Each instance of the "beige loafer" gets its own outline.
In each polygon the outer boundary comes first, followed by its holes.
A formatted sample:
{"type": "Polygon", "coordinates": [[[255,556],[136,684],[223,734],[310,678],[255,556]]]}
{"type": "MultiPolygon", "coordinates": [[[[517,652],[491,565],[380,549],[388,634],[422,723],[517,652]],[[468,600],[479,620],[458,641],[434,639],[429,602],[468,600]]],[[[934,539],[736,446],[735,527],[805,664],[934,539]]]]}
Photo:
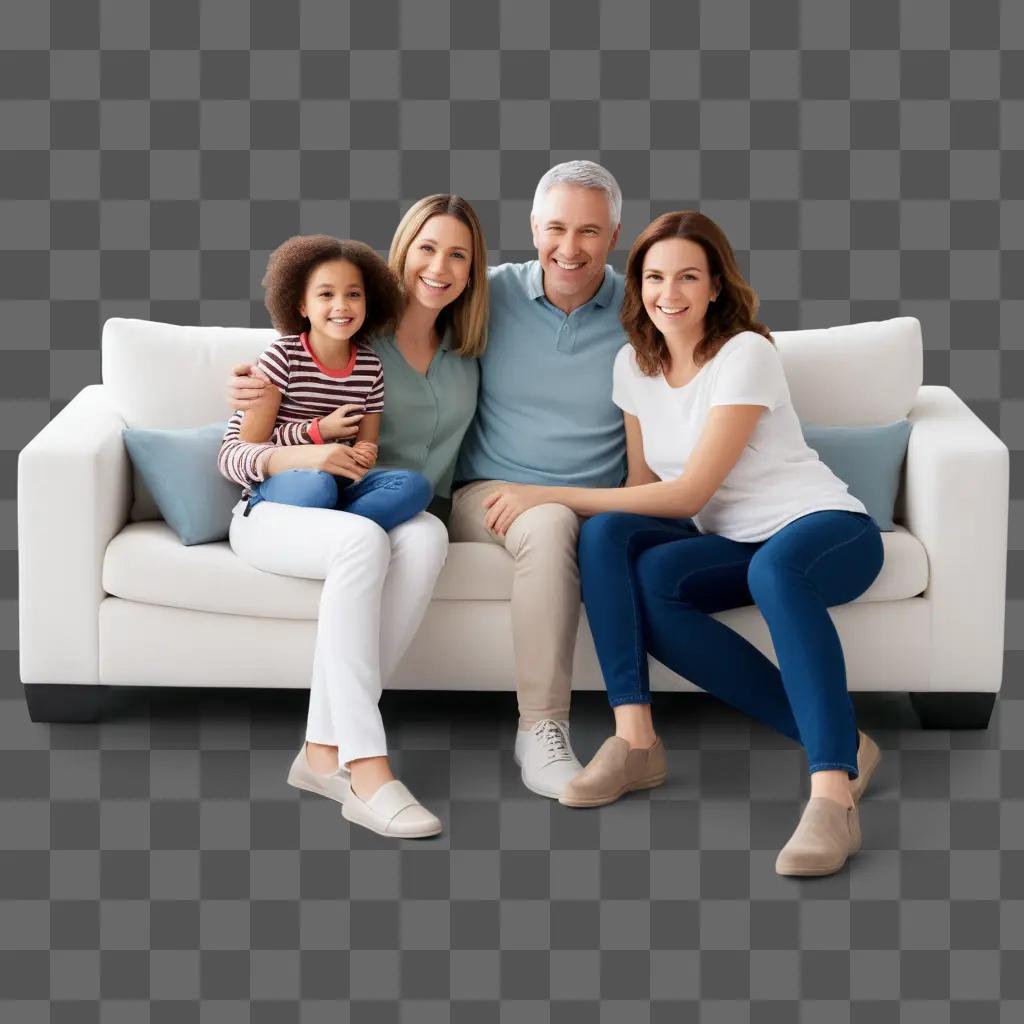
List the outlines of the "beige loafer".
{"type": "Polygon", "coordinates": [[[850,787],[854,802],[858,803],[863,795],[873,774],[881,759],[881,753],[880,749],[873,739],[864,732],[859,731],[859,744],[857,754],[858,777],[850,782],[850,787]]]}
{"type": "Polygon", "coordinates": [[[812,798],[807,802],[796,830],[778,855],[776,863],[776,872],[781,875],[794,876],[817,876],[833,874],[841,869],[849,858],[859,850],[861,845],[861,832],[857,805],[847,808],[837,801],[822,797],[812,798]]]}
{"type": "Polygon", "coordinates": [[[296,788],[323,795],[342,804],[351,794],[351,776],[347,769],[341,767],[332,774],[322,774],[313,770],[309,764],[304,743],[292,764],[287,777],[288,784],[296,788]]]}
{"type": "Polygon", "coordinates": [[[442,822],[421,804],[401,781],[393,780],[381,786],[368,800],[364,800],[353,790],[342,805],[342,816],[347,820],[385,837],[410,839],[431,837],[442,832],[442,822]]]}
{"type": "Polygon", "coordinates": [[[627,740],[611,735],[601,746],[587,765],[566,785],[559,802],[569,807],[593,807],[612,803],[628,792],[656,787],[664,782],[667,776],[667,763],[664,747],[660,738],[648,749],[631,748],[627,740]]]}

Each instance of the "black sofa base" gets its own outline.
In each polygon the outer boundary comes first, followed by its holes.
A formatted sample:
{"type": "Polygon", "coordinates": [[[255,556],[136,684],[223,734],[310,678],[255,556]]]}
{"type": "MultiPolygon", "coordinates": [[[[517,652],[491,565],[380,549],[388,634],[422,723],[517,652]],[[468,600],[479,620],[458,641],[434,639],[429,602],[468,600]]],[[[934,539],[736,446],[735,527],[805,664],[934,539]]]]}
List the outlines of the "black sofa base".
{"type": "Polygon", "coordinates": [[[971,729],[984,729],[988,727],[997,694],[993,692],[913,692],[909,694],[913,707],[923,728],[956,730],[971,729]]]}

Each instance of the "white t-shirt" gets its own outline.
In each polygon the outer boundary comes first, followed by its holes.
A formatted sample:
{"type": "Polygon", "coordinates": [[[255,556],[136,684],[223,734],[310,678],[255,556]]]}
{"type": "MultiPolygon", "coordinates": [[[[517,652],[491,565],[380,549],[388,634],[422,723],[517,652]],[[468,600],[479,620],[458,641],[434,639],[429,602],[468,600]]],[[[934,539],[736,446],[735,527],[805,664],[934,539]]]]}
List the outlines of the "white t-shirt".
{"type": "Polygon", "coordinates": [[[613,402],[625,412],[638,417],[642,433],[645,461],[662,481],[680,477],[705,427],[710,407],[718,405],[760,405],[766,407],[737,462],[694,520],[699,530],[742,542],[762,541],[801,516],[817,511],[842,510],[865,513],[866,508],[805,443],[776,347],[760,334],[745,330],[731,338],[687,385],[671,387],[662,374],[650,378],[640,373],[633,348],[627,344],[617,353],[613,374],[613,402]]]}

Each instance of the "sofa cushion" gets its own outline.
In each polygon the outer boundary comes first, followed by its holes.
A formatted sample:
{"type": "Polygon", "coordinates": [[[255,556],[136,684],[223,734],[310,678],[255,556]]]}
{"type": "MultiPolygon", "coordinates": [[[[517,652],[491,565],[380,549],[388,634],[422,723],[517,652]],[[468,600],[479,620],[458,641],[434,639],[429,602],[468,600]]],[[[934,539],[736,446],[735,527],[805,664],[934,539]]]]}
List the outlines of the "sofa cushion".
{"type": "MultiPolygon", "coordinates": [[[[143,603],[230,614],[289,619],[316,619],[322,587],[321,581],[264,573],[249,566],[235,555],[227,542],[184,547],[164,522],[129,523],[108,545],[103,566],[103,588],[108,594],[143,603]]],[[[508,600],[511,596],[513,565],[511,557],[495,543],[452,543],[433,600],[508,600]]],[[[859,601],[891,601],[917,596],[927,587],[927,556],[921,543],[901,526],[882,535],[885,557],[882,573],[859,601]]]]}
{"type": "Polygon", "coordinates": [[[879,322],[869,322],[818,329],[773,332],[795,409],[800,421],[825,426],[871,426],[887,424],[906,417],[914,405],[923,380],[923,346],[919,321],[912,317],[901,317],[879,322]]]}
{"type": "Polygon", "coordinates": [[[806,444],[816,451],[821,461],[841,480],[848,485],[849,492],[861,501],[882,532],[894,529],[893,513],[911,429],[910,420],[902,419],[892,424],[872,427],[828,427],[801,424],[806,444]]]}
{"type": "Polygon", "coordinates": [[[221,421],[204,427],[170,430],[124,429],[122,435],[135,471],[143,480],[158,509],[159,514],[171,527],[184,545],[203,544],[227,539],[233,508],[239,500],[240,486],[220,475],[217,466],[217,457],[227,424],[221,421]]]}

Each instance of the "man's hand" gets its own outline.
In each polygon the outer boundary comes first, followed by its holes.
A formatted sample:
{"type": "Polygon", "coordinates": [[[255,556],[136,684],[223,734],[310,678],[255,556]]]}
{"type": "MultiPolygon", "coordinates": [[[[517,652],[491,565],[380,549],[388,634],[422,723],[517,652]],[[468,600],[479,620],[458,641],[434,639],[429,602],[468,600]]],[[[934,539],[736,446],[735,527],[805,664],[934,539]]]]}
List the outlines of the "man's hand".
{"type": "Polygon", "coordinates": [[[266,375],[256,365],[238,364],[232,368],[232,374],[226,382],[227,394],[227,403],[232,410],[246,410],[257,406],[266,393],[266,389],[273,386],[266,375]]]}
{"type": "Polygon", "coordinates": [[[359,424],[363,417],[362,406],[357,404],[347,404],[337,408],[328,415],[319,419],[319,426],[321,437],[326,441],[347,440],[357,436],[359,424]]]}
{"type": "Polygon", "coordinates": [[[543,502],[539,494],[541,488],[529,485],[517,484],[503,484],[500,488],[489,495],[483,501],[483,507],[489,510],[484,521],[485,527],[497,536],[504,537],[512,524],[523,512],[543,502]]]}

